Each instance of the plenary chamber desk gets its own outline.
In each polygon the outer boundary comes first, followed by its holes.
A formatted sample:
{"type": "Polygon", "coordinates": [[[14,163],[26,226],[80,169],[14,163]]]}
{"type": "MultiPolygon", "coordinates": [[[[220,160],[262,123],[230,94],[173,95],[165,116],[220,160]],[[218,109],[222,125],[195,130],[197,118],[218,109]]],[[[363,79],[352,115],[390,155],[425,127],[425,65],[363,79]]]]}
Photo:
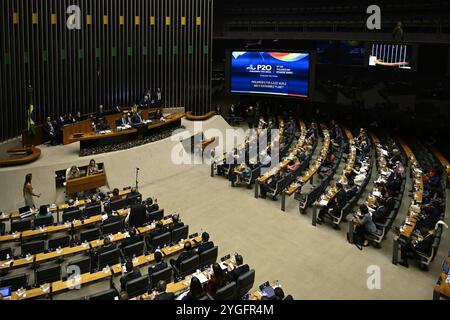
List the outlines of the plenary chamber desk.
{"type": "Polygon", "coordinates": [[[181,120],[185,114],[183,113],[174,113],[167,116],[163,121],[159,120],[151,121],[153,122],[137,127],[133,127],[126,129],[119,130],[116,128],[102,133],[93,131],[77,134],[73,134],[69,137],[68,142],[71,143],[79,141],[80,143],[80,149],[84,149],[99,146],[113,144],[137,139],[141,139],[146,135],[155,134],[164,130],[176,127],[181,125],[181,120]]]}

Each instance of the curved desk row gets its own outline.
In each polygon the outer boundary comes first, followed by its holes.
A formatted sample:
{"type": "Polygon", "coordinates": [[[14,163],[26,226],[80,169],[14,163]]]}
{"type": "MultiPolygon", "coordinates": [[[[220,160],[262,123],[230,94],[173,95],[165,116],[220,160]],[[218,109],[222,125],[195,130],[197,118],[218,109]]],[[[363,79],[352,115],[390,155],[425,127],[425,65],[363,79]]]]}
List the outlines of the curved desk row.
{"type": "Polygon", "coordinates": [[[181,119],[186,115],[183,113],[173,113],[166,117],[165,121],[156,120],[146,125],[144,125],[138,128],[134,127],[122,130],[109,130],[103,133],[95,132],[91,131],[79,134],[71,134],[67,141],[69,143],[80,142],[80,148],[84,149],[92,146],[110,144],[116,143],[120,141],[125,141],[138,138],[143,134],[149,132],[153,133],[162,130],[177,126],[181,124],[181,119]]]}
{"type": "Polygon", "coordinates": [[[211,111],[203,115],[193,115],[190,111],[186,113],[186,119],[192,121],[203,121],[208,119],[216,115],[216,113],[215,111],[211,111]]]}
{"type": "Polygon", "coordinates": [[[6,151],[11,154],[11,158],[4,158],[0,159],[0,167],[12,166],[19,165],[27,164],[35,161],[39,158],[41,154],[41,149],[33,147],[27,148],[17,148],[6,151]]]}

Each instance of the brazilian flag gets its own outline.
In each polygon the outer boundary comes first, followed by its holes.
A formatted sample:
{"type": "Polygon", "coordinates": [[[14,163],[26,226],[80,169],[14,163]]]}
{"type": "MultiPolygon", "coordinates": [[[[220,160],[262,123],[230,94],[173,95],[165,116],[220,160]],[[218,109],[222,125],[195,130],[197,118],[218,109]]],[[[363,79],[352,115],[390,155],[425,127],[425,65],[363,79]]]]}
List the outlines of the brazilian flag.
{"type": "Polygon", "coordinates": [[[27,126],[27,130],[30,135],[35,135],[36,131],[35,130],[35,114],[33,102],[33,90],[31,86],[29,86],[28,91],[28,109],[27,126]]]}

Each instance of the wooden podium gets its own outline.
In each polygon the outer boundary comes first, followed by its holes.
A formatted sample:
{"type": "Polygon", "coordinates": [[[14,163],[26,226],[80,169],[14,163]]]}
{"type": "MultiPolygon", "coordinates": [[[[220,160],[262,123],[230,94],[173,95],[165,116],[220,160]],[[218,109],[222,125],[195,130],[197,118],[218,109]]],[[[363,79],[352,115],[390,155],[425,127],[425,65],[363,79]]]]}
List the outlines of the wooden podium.
{"type": "Polygon", "coordinates": [[[106,185],[106,174],[103,172],[97,174],[71,179],[66,181],[66,196],[72,195],[72,194],[80,192],[97,188],[106,185]]]}

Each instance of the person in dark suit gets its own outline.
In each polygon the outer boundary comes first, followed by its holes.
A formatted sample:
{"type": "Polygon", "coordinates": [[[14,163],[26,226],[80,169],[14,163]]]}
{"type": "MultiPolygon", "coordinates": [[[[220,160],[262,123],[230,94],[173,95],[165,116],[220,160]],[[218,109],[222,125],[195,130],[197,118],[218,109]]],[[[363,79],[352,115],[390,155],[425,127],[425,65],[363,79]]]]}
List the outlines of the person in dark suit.
{"type": "Polygon", "coordinates": [[[231,270],[229,266],[227,277],[229,282],[237,281],[238,278],[243,274],[249,271],[249,267],[247,264],[243,264],[243,257],[239,254],[235,256],[236,264],[235,268],[231,270]]]}
{"type": "Polygon", "coordinates": [[[101,118],[105,115],[105,113],[103,109],[103,105],[99,105],[99,108],[97,112],[95,113],[94,118],[94,119],[97,124],[99,123],[101,118]]]}
{"type": "Polygon", "coordinates": [[[336,188],[337,186],[338,191],[335,196],[339,201],[340,203],[344,203],[345,202],[347,198],[346,196],[346,192],[343,188],[342,184],[340,183],[336,183],[336,188]]]}
{"type": "Polygon", "coordinates": [[[353,198],[356,194],[358,191],[358,185],[357,187],[352,179],[349,179],[348,182],[348,190],[346,192],[346,199],[349,200],[353,198]]]}
{"type": "Polygon", "coordinates": [[[119,120],[118,118],[117,125],[120,126],[124,126],[130,124],[130,122],[127,116],[127,114],[125,111],[122,115],[122,116],[119,120]]]}
{"type": "Polygon", "coordinates": [[[108,124],[106,122],[104,118],[100,118],[99,122],[96,127],[97,131],[102,131],[109,130],[110,128],[108,124]]]}
{"type": "Polygon", "coordinates": [[[121,290],[125,291],[127,283],[132,280],[141,277],[141,273],[139,269],[138,268],[134,268],[132,261],[127,261],[125,265],[126,269],[126,274],[124,275],[120,278],[121,290]]]}
{"type": "Polygon", "coordinates": [[[145,203],[147,207],[147,212],[150,213],[159,210],[159,206],[156,199],[155,198],[154,202],[152,198],[147,198],[145,202],[145,203]]]}
{"type": "Polygon", "coordinates": [[[438,206],[433,205],[429,205],[424,207],[424,215],[419,217],[418,226],[426,228],[433,228],[440,219],[441,215],[441,211],[438,206]]]}
{"type": "Polygon", "coordinates": [[[168,267],[167,263],[163,261],[163,256],[161,252],[162,251],[157,250],[154,254],[155,263],[156,263],[155,265],[148,268],[148,272],[149,276],[154,273],[164,269],[168,267]]]}
{"type": "Polygon", "coordinates": [[[149,243],[157,236],[161,235],[167,232],[167,228],[164,225],[163,221],[157,221],[155,227],[149,234],[148,239],[149,243]]]}
{"type": "Polygon", "coordinates": [[[418,252],[429,255],[431,254],[432,246],[435,238],[434,229],[422,228],[421,227],[420,232],[421,237],[419,239],[409,242],[405,245],[401,246],[401,260],[402,260],[399,264],[407,268],[409,267],[408,258],[419,259],[418,252]]]}
{"type": "Polygon", "coordinates": [[[116,249],[116,245],[114,245],[111,241],[109,237],[105,237],[104,240],[103,246],[100,247],[97,251],[92,253],[91,256],[91,265],[93,266],[97,266],[98,264],[98,257],[102,254],[110,251],[116,249]]]}
{"type": "Polygon", "coordinates": [[[279,170],[276,174],[271,177],[267,183],[261,185],[261,197],[264,198],[266,197],[267,192],[273,192],[275,189],[278,181],[282,179],[282,176],[279,170]]]}
{"type": "Polygon", "coordinates": [[[139,204],[131,206],[130,212],[126,219],[130,227],[134,227],[136,228],[141,227],[147,222],[146,211],[146,206],[143,204],[139,204]]]}
{"type": "Polygon", "coordinates": [[[142,241],[142,237],[141,235],[137,235],[137,232],[135,228],[131,228],[128,233],[129,233],[129,237],[128,237],[123,240],[122,241],[120,247],[122,249],[126,247],[142,241]]]}
{"type": "Polygon", "coordinates": [[[209,241],[210,236],[209,235],[207,232],[203,232],[201,236],[202,236],[202,242],[199,246],[197,250],[197,253],[200,254],[205,251],[210,249],[214,247],[214,243],[211,241],[209,241]]]}
{"type": "Polygon", "coordinates": [[[168,227],[171,232],[174,230],[184,226],[184,223],[180,221],[179,216],[178,214],[174,214],[172,218],[172,222],[168,227]]]}
{"type": "Polygon", "coordinates": [[[138,197],[133,200],[136,202],[131,204],[135,204],[138,202],[136,201],[141,201],[142,197],[142,196],[137,190],[135,187],[132,187],[130,191],[126,196],[127,199],[134,197],[138,197]]]}
{"type": "Polygon", "coordinates": [[[190,241],[186,241],[184,245],[184,252],[180,254],[176,260],[172,259],[170,260],[170,264],[178,269],[180,268],[180,264],[184,261],[194,256],[196,253],[193,249],[190,241]]]}
{"type": "Polygon", "coordinates": [[[276,287],[274,290],[274,296],[270,299],[273,300],[293,300],[293,297],[291,295],[285,296],[285,294],[282,288],[280,287],[276,287]]]}
{"type": "Polygon", "coordinates": [[[47,119],[43,127],[44,133],[46,138],[50,140],[52,145],[53,145],[57,144],[58,140],[58,135],[59,137],[58,131],[56,127],[56,124],[52,121],[50,117],[47,117],[47,119]]]}
{"type": "Polygon", "coordinates": [[[157,285],[157,290],[156,288],[155,296],[154,300],[174,300],[175,297],[174,293],[170,292],[166,292],[167,288],[166,282],[164,280],[160,280],[157,285]]]}
{"type": "Polygon", "coordinates": [[[107,218],[104,220],[102,224],[103,226],[106,225],[117,222],[122,220],[122,218],[120,216],[116,215],[113,214],[111,210],[110,212],[107,212],[107,218]]]}
{"type": "Polygon", "coordinates": [[[138,112],[135,112],[131,118],[131,122],[133,125],[140,124],[143,122],[143,119],[141,115],[141,111],[136,111],[138,112]]]}

